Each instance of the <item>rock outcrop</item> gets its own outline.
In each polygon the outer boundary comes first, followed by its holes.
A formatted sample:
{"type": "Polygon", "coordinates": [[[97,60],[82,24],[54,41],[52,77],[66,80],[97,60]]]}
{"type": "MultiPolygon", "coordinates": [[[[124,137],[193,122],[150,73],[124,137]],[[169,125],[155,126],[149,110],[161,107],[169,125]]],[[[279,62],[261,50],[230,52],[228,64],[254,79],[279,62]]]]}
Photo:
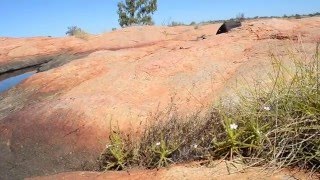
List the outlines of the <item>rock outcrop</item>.
{"type": "Polygon", "coordinates": [[[242,26],[219,36],[215,35],[221,24],[216,24],[201,26],[197,29],[191,26],[187,27],[135,27],[127,28],[97,36],[92,36],[87,40],[78,39],[73,37],[61,38],[34,38],[22,39],[0,38],[0,65],[2,72],[12,69],[17,69],[40,63],[34,60],[40,57],[41,61],[46,57],[67,54],[77,58],[68,63],[62,63],[60,67],[54,68],[34,75],[17,86],[0,95],[0,179],[8,179],[50,174],[68,171],[94,169],[95,161],[107,142],[110,128],[110,121],[118,122],[121,129],[131,128],[139,129],[150,113],[159,110],[163,110],[173,101],[181,114],[187,114],[211,105],[238,76],[249,76],[255,73],[262,73],[261,69],[270,62],[269,53],[271,51],[278,55],[283,55],[287,48],[292,46],[303,47],[306,52],[314,52],[315,45],[320,39],[320,17],[295,20],[268,19],[244,22],[242,26]],[[79,58],[78,54],[86,54],[79,58]],[[199,39],[204,34],[206,38],[199,39]]]}
{"type": "Polygon", "coordinates": [[[149,180],[156,179],[165,180],[188,179],[200,179],[198,180],[217,179],[232,180],[237,179],[237,180],[260,179],[276,180],[299,179],[310,179],[317,178],[317,175],[315,174],[311,176],[307,173],[295,170],[285,170],[285,169],[274,172],[266,169],[256,168],[243,168],[236,164],[231,164],[227,162],[219,161],[221,162],[215,162],[215,166],[211,168],[202,167],[195,164],[191,164],[179,165],[175,166],[165,169],[165,168],[157,170],[130,170],[126,172],[112,172],[112,171],[100,173],[98,172],[78,172],[62,173],[50,176],[36,177],[29,179],[36,180],[66,179],[75,179],[80,180],[95,179],[99,180],[110,179],[125,180],[130,179],[144,179],[149,180]]]}

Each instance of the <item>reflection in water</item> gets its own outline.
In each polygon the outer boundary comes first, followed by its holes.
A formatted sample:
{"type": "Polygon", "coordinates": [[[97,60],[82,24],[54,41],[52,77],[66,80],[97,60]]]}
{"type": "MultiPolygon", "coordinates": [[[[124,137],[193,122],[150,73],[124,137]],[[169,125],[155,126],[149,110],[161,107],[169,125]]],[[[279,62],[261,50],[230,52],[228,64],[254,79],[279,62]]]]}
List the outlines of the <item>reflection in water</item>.
{"type": "Polygon", "coordinates": [[[29,72],[15,76],[5,79],[0,81],[0,93],[1,93],[20,83],[22,81],[26,79],[36,73],[36,71],[33,71],[29,72]]]}

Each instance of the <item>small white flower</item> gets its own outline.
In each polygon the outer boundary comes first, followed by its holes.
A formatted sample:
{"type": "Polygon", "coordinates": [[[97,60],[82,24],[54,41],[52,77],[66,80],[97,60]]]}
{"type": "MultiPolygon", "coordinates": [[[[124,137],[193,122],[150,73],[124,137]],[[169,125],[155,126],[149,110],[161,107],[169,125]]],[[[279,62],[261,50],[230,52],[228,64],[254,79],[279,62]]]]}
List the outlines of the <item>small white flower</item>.
{"type": "Polygon", "coordinates": [[[107,149],[113,146],[111,145],[106,145],[106,147],[107,149]]]}
{"type": "Polygon", "coordinates": [[[272,110],[271,109],[271,107],[267,106],[266,106],[262,108],[265,110],[268,111],[272,110]]]}
{"type": "Polygon", "coordinates": [[[194,148],[196,149],[198,146],[197,144],[194,144],[193,147],[194,148]]]}
{"type": "Polygon", "coordinates": [[[238,125],[234,123],[232,124],[230,124],[230,128],[234,130],[236,130],[238,127],[238,125]]]}
{"type": "Polygon", "coordinates": [[[158,142],[157,141],[156,146],[160,146],[160,144],[162,143],[158,142]]]}

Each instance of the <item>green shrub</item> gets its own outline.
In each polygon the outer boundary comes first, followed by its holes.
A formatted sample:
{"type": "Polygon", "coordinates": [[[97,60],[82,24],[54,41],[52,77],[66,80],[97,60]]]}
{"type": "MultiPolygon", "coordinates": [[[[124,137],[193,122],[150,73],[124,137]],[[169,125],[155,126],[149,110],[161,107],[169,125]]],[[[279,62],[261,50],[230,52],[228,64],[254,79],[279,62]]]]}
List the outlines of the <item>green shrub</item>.
{"type": "Polygon", "coordinates": [[[89,38],[89,34],[80,28],[76,26],[70,26],[72,27],[68,27],[68,32],[67,30],[66,35],[72,36],[82,39],[87,40],[89,38]]]}
{"type": "Polygon", "coordinates": [[[73,36],[77,33],[81,31],[82,31],[82,29],[76,26],[70,26],[65,34],[71,36],[73,36]]]}
{"type": "Polygon", "coordinates": [[[187,25],[182,22],[179,22],[173,21],[167,25],[170,27],[181,26],[185,26],[187,25]]]}
{"type": "Polygon", "coordinates": [[[297,19],[301,19],[302,18],[301,15],[297,14],[293,16],[295,17],[293,18],[297,19]]]}
{"type": "Polygon", "coordinates": [[[245,20],[245,16],[244,13],[240,13],[236,16],[235,20],[236,18],[236,20],[241,22],[245,20]]]}
{"type": "Polygon", "coordinates": [[[194,21],[189,24],[191,26],[192,26],[196,25],[196,21],[195,23],[194,21]]]}

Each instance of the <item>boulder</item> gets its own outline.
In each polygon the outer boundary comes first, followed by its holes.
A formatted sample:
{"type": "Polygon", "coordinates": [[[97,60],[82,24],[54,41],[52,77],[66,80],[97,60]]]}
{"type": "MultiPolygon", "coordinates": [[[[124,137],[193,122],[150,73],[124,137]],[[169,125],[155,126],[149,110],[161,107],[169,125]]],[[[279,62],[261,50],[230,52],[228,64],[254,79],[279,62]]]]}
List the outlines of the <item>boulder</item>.
{"type": "Polygon", "coordinates": [[[241,22],[239,21],[230,21],[232,20],[224,22],[218,30],[216,34],[218,35],[219,34],[226,33],[230,31],[230,30],[241,26],[241,22]]]}

